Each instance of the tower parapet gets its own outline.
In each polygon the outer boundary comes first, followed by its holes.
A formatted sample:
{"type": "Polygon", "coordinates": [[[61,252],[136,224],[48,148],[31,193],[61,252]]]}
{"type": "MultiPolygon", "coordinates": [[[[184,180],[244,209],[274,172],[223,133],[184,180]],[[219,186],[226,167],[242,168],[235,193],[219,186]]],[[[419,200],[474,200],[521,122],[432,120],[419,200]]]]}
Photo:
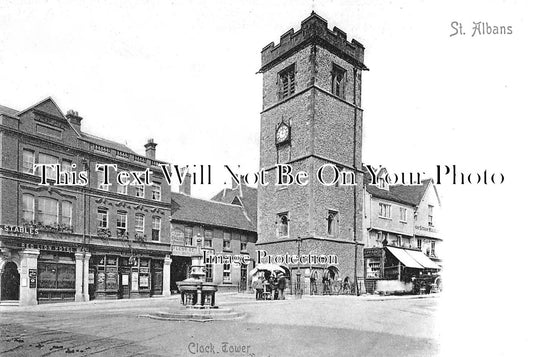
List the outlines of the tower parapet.
{"type": "Polygon", "coordinates": [[[262,73],[300,49],[310,44],[317,44],[327,49],[333,53],[361,70],[369,70],[364,64],[364,46],[359,42],[354,39],[348,42],[346,33],[335,26],[332,30],[328,29],[327,21],[318,15],[313,11],[310,16],[301,22],[301,29],[295,32],[293,28],[281,35],[279,44],[275,45],[273,41],[263,48],[261,52],[261,67],[259,71],[262,73]]]}

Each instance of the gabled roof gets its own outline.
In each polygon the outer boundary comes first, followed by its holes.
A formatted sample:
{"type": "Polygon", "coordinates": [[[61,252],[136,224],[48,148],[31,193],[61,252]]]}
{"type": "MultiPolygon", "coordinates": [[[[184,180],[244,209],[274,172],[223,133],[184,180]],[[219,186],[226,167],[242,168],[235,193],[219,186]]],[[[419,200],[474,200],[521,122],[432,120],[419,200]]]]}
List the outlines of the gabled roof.
{"type": "Polygon", "coordinates": [[[17,115],[18,111],[11,108],[0,105],[0,114],[4,114],[13,117],[17,117],[17,115]]]}
{"type": "Polygon", "coordinates": [[[38,110],[59,118],[61,118],[68,122],[61,110],[52,98],[49,97],[21,111],[17,115],[19,116],[31,110],[38,110]]]}
{"type": "Polygon", "coordinates": [[[171,220],[195,223],[219,227],[226,227],[251,232],[256,232],[255,224],[245,213],[241,206],[215,201],[196,198],[180,193],[172,193],[172,213],[171,220]]]}
{"type": "Polygon", "coordinates": [[[235,188],[225,188],[215,195],[211,200],[220,202],[229,203],[233,203],[236,197],[240,200],[245,211],[248,216],[253,223],[254,227],[257,227],[257,188],[251,187],[241,183],[240,185],[235,188]]]}
{"type": "Polygon", "coordinates": [[[37,110],[46,113],[63,120],[84,140],[101,146],[105,146],[117,150],[136,155],[139,155],[124,144],[102,138],[83,132],[79,132],[73,128],[68,120],[52,98],[49,97],[21,111],[19,111],[0,105],[0,113],[14,117],[18,117],[23,114],[31,110],[37,110]]]}
{"type": "Polygon", "coordinates": [[[433,181],[430,179],[421,180],[421,185],[389,185],[389,190],[381,189],[375,185],[370,184],[371,182],[371,176],[369,172],[365,170],[364,179],[365,187],[368,193],[375,197],[396,202],[413,206],[418,206],[420,203],[429,185],[433,181]]]}

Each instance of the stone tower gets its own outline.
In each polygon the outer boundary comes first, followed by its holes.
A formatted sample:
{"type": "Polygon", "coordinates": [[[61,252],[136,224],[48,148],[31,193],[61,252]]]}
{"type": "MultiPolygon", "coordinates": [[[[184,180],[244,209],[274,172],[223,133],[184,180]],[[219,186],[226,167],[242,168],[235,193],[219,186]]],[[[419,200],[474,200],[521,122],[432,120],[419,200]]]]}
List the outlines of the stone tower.
{"type": "MultiPolygon", "coordinates": [[[[261,52],[262,63],[260,71],[263,75],[263,106],[261,114],[260,168],[267,172],[266,177],[270,185],[258,187],[258,238],[257,249],[266,251],[270,254],[296,254],[299,244],[301,254],[335,255],[339,258],[337,264],[325,264],[300,262],[302,278],[308,292],[310,282],[317,278],[321,283],[323,274],[334,275],[335,279],[353,278],[357,270],[357,276],[362,277],[362,246],[357,247],[357,242],[362,236],[362,204],[363,194],[361,164],[362,132],[361,85],[361,72],[367,69],[364,63],[364,46],[355,40],[348,41],[346,33],[336,27],[330,30],[325,20],[313,12],[301,24],[301,29],[296,32],[292,29],[281,36],[279,44],[270,43],[261,52]],[[305,186],[292,185],[276,186],[276,164],[289,164],[294,172],[303,171],[309,173],[309,183],[305,186]],[[331,182],[335,171],[352,174],[357,185],[324,185],[316,179],[317,170],[323,166],[326,182],[331,182]]],[[[291,281],[295,282],[296,264],[286,264],[291,272],[291,281]]]]}

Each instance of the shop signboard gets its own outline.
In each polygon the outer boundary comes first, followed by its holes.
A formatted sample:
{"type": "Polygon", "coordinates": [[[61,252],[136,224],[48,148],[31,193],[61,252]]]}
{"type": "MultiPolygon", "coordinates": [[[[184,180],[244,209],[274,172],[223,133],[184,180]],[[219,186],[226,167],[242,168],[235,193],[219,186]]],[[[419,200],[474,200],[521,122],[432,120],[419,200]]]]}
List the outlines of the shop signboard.
{"type": "Polygon", "coordinates": [[[122,277],[122,285],[125,286],[129,285],[129,275],[127,274],[123,274],[122,277]]]}
{"type": "Polygon", "coordinates": [[[88,276],[88,284],[94,284],[94,272],[90,272],[88,276]]]}
{"type": "Polygon", "coordinates": [[[177,256],[183,256],[190,257],[198,254],[198,250],[197,247],[178,245],[176,245],[172,244],[171,247],[172,255],[177,256]]]}
{"type": "Polygon", "coordinates": [[[363,252],[364,256],[364,258],[379,257],[383,256],[382,255],[382,248],[365,248],[363,252]]]}
{"type": "Polygon", "coordinates": [[[28,270],[29,280],[29,287],[32,288],[36,288],[37,286],[37,269],[30,269],[28,270]]]}

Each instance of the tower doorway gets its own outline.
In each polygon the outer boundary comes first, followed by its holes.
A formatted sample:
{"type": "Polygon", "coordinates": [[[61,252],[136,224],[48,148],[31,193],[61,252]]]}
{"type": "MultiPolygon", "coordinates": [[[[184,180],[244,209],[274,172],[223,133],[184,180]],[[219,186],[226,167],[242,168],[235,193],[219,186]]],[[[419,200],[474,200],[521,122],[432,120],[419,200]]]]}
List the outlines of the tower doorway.
{"type": "Polygon", "coordinates": [[[7,262],[4,267],[1,278],[1,289],[0,300],[19,300],[20,284],[20,277],[17,266],[14,262],[7,262]]]}

